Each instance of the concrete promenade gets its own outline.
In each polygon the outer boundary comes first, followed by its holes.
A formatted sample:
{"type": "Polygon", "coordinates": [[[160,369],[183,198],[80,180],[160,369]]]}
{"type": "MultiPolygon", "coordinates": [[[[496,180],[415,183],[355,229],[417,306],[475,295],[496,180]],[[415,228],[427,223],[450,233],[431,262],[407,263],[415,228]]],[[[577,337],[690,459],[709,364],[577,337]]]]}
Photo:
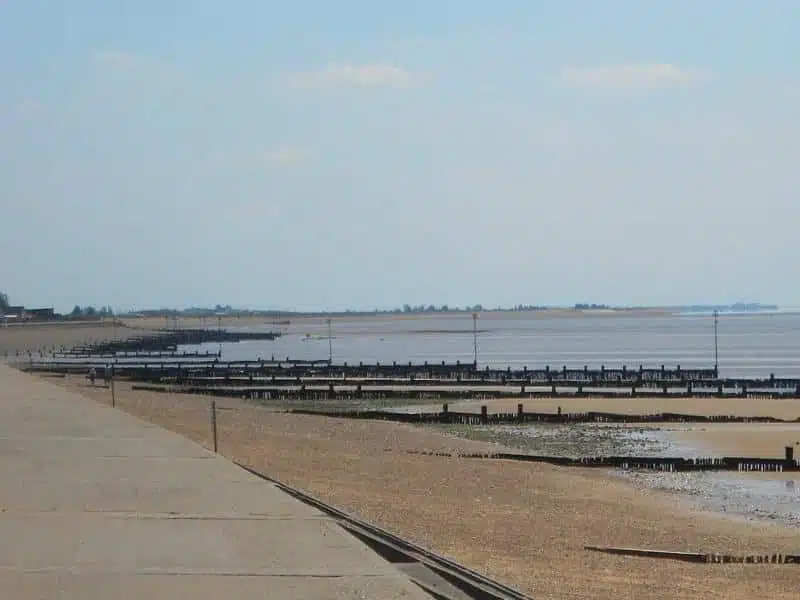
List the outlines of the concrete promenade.
{"type": "Polygon", "coordinates": [[[426,599],[430,598],[401,573],[322,514],[184,438],[66,390],[0,365],[0,598],[19,600],[152,600],[170,597],[183,600],[314,599],[426,599]]]}

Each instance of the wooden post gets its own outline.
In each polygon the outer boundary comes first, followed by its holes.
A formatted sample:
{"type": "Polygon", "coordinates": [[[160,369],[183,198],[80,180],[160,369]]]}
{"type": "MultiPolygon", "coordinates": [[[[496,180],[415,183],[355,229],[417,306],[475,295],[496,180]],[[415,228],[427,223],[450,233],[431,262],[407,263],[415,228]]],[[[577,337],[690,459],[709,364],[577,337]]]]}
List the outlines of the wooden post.
{"type": "Polygon", "coordinates": [[[216,404],[215,400],[211,400],[211,420],[213,440],[213,448],[214,454],[218,452],[217,424],[216,408],[216,404]]]}
{"type": "Polygon", "coordinates": [[[111,400],[111,404],[112,408],[115,408],[115,387],[114,376],[113,371],[110,378],[111,400]]]}

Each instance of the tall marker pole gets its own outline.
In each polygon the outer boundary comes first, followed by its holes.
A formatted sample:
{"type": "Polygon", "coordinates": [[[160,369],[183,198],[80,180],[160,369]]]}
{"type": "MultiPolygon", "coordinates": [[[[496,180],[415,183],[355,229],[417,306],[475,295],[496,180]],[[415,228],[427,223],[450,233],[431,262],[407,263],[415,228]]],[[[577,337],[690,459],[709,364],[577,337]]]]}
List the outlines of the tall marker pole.
{"type": "Polygon", "coordinates": [[[212,399],[210,406],[211,425],[212,429],[212,434],[213,452],[218,454],[217,420],[216,401],[212,399]]]}
{"type": "Polygon", "coordinates": [[[476,370],[478,363],[477,344],[477,316],[478,318],[477,312],[472,312],[473,324],[473,342],[474,360],[474,364],[476,370]]]}
{"type": "Polygon", "coordinates": [[[332,348],[332,321],[329,317],[326,321],[327,322],[328,330],[329,352],[329,364],[333,365],[332,364],[333,353],[332,348]]]}
{"type": "Polygon", "coordinates": [[[715,367],[715,375],[718,379],[719,375],[719,371],[718,348],[718,319],[719,315],[718,310],[715,309],[713,312],[714,322],[714,345],[715,367]]]}

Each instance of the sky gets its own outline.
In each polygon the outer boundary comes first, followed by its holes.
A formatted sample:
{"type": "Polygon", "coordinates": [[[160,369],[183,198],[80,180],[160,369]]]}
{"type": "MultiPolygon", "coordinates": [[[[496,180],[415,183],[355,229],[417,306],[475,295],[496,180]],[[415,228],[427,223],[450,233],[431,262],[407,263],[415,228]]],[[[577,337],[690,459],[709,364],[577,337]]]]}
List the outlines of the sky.
{"type": "Polygon", "coordinates": [[[775,0],[454,1],[164,0],[0,0],[0,287],[15,303],[69,310],[75,304],[112,305],[118,310],[227,304],[239,307],[306,310],[391,308],[406,304],[569,305],[581,302],[647,306],[756,300],[800,307],[800,270],[797,265],[800,212],[800,2],[775,0]]]}

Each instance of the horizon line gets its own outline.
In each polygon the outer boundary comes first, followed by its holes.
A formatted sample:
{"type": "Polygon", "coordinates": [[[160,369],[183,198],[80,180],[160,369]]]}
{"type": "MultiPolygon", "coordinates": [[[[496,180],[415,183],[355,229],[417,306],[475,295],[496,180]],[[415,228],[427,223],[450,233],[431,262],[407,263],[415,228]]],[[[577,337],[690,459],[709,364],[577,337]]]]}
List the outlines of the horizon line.
{"type": "Polygon", "coordinates": [[[774,303],[754,302],[735,302],[733,303],[700,303],[653,305],[622,305],[591,303],[577,303],[570,305],[543,305],[523,304],[507,307],[487,307],[480,304],[461,306],[444,304],[440,305],[406,305],[390,308],[297,309],[293,308],[267,308],[235,307],[231,305],[199,306],[190,306],[182,308],[166,307],[118,310],[116,314],[209,312],[225,314],[239,312],[274,314],[290,314],[313,315],[338,314],[420,314],[474,312],[538,312],[550,310],[592,311],[638,311],[675,310],[697,309],[708,310],[734,310],[741,307],[747,310],[781,310],[786,308],[774,303]]]}

